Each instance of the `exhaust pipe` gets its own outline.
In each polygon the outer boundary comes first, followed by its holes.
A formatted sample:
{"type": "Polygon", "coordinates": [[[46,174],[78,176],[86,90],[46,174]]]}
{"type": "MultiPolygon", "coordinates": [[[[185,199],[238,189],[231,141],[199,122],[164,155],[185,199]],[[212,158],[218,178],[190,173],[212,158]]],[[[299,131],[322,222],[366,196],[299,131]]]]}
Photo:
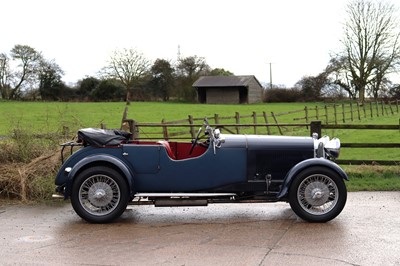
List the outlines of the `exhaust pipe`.
{"type": "Polygon", "coordinates": [[[52,194],[52,199],[58,199],[56,200],[63,199],[64,199],[64,196],[59,194],[52,194]]]}

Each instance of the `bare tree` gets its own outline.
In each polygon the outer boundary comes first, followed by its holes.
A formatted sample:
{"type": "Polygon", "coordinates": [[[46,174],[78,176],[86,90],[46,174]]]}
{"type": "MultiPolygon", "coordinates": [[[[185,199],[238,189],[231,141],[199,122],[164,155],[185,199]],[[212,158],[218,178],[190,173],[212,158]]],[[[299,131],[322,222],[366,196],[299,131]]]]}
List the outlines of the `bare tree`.
{"type": "Polygon", "coordinates": [[[0,87],[1,97],[4,99],[8,99],[9,97],[10,90],[11,74],[9,63],[9,58],[6,53],[1,53],[0,56],[0,87]]]}
{"type": "Polygon", "coordinates": [[[126,101],[128,105],[130,103],[132,91],[135,85],[137,85],[141,78],[145,77],[149,70],[150,64],[148,60],[144,56],[142,53],[132,48],[130,49],[115,50],[110,58],[110,60],[105,68],[103,68],[103,73],[109,78],[114,78],[120,81],[125,86],[126,90],[126,101]]]}
{"type": "Polygon", "coordinates": [[[325,70],[327,74],[329,81],[329,88],[335,91],[339,92],[343,89],[348,95],[350,99],[356,99],[357,93],[352,85],[351,73],[347,70],[346,65],[347,61],[347,57],[343,56],[332,57],[328,65],[325,70]]]}
{"type": "Polygon", "coordinates": [[[10,92],[8,96],[9,99],[16,99],[20,96],[23,85],[36,82],[37,72],[40,63],[42,59],[42,55],[33,48],[29,46],[25,45],[15,45],[11,51],[11,55],[12,59],[19,62],[18,67],[12,75],[11,87],[9,91],[10,92]]]}
{"type": "Polygon", "coordinates": [[[344,49],[343,53],[337,55],[336,66],[342,67],[335,72],[341,74],[337,76],[336,84],[346,86],[342,87],[354,97],[358,95],[361,102],[365,100],[366,91],[375,91],[374,96],[387,79],[387,75],[396,69],[400,60],[400,38],[399,26],[394,5],[384,2],[378,2],[370,0],[354,0],[348,4],[347,9],[348,18],[344,25],[344,35],[342,42],[344,49]]]}

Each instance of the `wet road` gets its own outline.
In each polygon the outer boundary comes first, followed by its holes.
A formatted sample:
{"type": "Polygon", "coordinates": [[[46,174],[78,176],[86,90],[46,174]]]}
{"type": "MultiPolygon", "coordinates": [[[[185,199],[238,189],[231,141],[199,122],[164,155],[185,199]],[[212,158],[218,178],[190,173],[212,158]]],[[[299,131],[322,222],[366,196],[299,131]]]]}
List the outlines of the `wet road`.
{"type": "Polygon", "coordinates": [[[132,206],[114,224],[96,225],[86,223],[75,214],[69,204],[57,204],[44,206],[0,205],[0,265],[159,265],[400,265],[400,192],[361,192],[349,193],[346,207],[340,215],[332,221],[324,224],[315,224],[307,223],[297,218],[286,203],[211,205],[207,207],[175,208],[156,208],[152,206],[132,206]]]}

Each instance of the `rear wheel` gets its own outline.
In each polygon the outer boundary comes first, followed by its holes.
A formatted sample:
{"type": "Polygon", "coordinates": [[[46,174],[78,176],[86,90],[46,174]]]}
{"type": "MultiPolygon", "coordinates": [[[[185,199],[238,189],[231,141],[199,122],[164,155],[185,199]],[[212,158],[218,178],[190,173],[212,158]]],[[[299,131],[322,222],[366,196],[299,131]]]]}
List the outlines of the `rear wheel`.
{"type": "Polygon", "coordinates": [[[327,168],[321,167],[310,167],[299,174],[292,183],[289,193],[289,200],[292,210],[301,218],[310,222],[326,222],[336,217],[344,208],[347,198],[347,191],[343,179],[335,172],[327,168]]]}
{"type": "Polygon", "coordinates": [[[128,186],[124,178],[115,170],[107,167],[97,166],[85,170],[77,176],[72,186],[71,201],[73,208],[80,217],[89,222],[94,223],[107,223],[119,217],[126,209],[129,199],[129,191],[128,186]]]}

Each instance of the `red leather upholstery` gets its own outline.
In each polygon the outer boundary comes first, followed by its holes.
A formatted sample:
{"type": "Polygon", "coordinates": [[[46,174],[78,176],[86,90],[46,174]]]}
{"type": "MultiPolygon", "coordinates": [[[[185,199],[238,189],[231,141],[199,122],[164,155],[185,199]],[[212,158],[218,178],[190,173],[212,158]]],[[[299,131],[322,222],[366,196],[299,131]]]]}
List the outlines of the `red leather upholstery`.
{"type": "Polygon", "coordinates": [[[165,147],[168,155],[170,158],[176,160],[176,157],[171,148],[168,141],[159,141],[156,143],[158,143],[165,147]]]}

